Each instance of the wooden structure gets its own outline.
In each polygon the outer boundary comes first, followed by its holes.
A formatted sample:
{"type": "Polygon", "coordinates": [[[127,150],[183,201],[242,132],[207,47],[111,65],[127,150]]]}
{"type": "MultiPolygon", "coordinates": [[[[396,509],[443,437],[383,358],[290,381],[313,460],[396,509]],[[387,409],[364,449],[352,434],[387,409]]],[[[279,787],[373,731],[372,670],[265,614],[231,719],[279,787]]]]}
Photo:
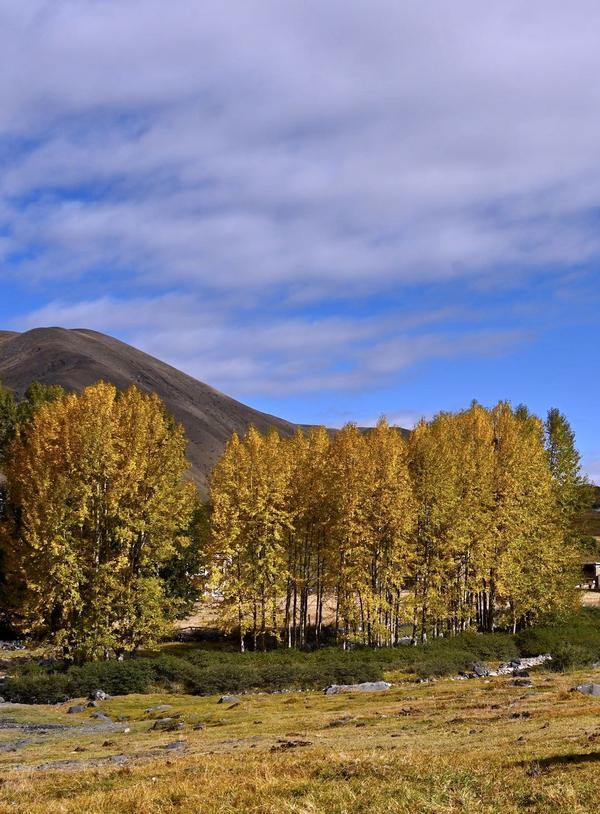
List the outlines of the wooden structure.
{"type": "Polygon", "coordinates": [[[600,562],[586,562],[582,564],[582,574],[583,578],[581,587],[582,587],[588,590],[600,591],[600,562]]]}

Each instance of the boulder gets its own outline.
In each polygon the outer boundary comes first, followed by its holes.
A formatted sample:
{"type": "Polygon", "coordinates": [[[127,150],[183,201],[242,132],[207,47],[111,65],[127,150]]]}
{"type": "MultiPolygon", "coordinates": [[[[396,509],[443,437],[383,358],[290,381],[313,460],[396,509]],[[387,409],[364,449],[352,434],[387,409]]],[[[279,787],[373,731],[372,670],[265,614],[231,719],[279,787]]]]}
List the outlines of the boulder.
{"type": "Polygon", "coordinates": [[[151,714],[155,713],[162,712],[172,709],[172,705],[168,704],[160,704],[151,708],[147,708],[145,711],[146,714],[151,714]]]}
{"type": "Polygon", "coordinates": [[[73,705],[68,708],[67,713],[68,714],[75,714],[83,712],[86,710],[86,706],[81,704],[76,704],[78,705],[73,705]]]}
{"type": "Polygon", "coordinates": [[[111,718],[107,715],[101,712],[93,712],[95,713],[91,713],[90,717],[96,720],[105,721],[111,721],[111,718]]]}
{"type": "Polygon", "coordinates": [[[388,690],[392,686],[390,683],[383,681],[377,681],[375,682],[364,682],[356,684],[344,685],[331,685],[324,690],[324,695],[333,695],[351,691],[366,692],[379,692],[388,690]]]}
{"type": "Polygon", "coordinates": [[[163,718],[154,722],[154,723],[151,729],[159,731],[178,731],[184,729],[185,725],[183,722],[178,720],[174,718],[163,718]]]}
{"type": "Polygon", "coordinates": [[[600,684],[594,683],[586,683],[578,686],[573,689],[578,692],[583,694],[592,696],[596,697],[600,697],[600,684]]]}
{"type": "Polygon", "coordinates": [[[516,678],[511,682],[512,686],[521,687],[533,687],[533,684],[531,680],[527,678],[516,678]]]}
{"type": "Polygon", "coordinates": [[[471,669],[475,676],[480,678],[490,676],[490,669],[486,665],[476,662],[471,665],[471,669]]]}
{"type": "Polygon", "coordinates": [[[111,696],[101,689],[98,689],[89,694],[89,700],[94,701],[103,701],[110,700],[111,696]]]}
{"type": "Polygon", "coordinates": [[[183,749],[187,746],[187,742],[183,740],[179,740],[165,745],[162,748],[166,750],[178,750],[183,749]]]}
{"type": "Polygon", "coordinates": [[[347,725],[351,723],[354,719],[350,715],[346,715],[333,720],[329,723],[329,727],[338,727],[347,725]]]}
{"type": "Polygon", "coordinates": [[[194,731],[201,731],[205,729],[205,724],[200,722],[194,725],[193,728],[194,731]]]}
{"type": "Polygon", "coordinates": [[[240,703],[240,699],[236,696],[227,694],[220,697],[217,703],[221,704],[240,703]]]}

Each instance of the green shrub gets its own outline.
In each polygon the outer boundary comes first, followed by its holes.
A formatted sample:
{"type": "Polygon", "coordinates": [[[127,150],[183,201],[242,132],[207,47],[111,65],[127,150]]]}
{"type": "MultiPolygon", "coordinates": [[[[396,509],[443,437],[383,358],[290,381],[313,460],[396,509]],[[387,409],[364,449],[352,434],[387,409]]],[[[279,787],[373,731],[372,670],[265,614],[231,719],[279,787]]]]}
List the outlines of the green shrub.
{"type": "Polygon", "coordinates": [[[556,654],[565,643],[582,647],[590,651],[593,661],[600,658],[600,611],[593,609],[584,609],[557,624],[523,630],[516,635],[515,640],[518,647],[523,656],[533,656],[543,653],[556,654]]]}
{"type": "Polygon", "coordinates": [[[382,679],[386,671],[400,671],[424,677],[450,675],[469,670],[475,661],[507,661],[520,655],[531,656],[549,652],[554,656],[554,669],[567,669],[588,664],[600,658],[600,613],[587,609],[557,624],[525,630],[514,636],[506,634],[465,634],[457,637],[431,640],[424,645],[377,649],[357,647],[346,651],[331,646],[310,652],[280,649],[265,653],[239,652],[189,646],[173,649],[166,653],[123,661],[94,662],[80,666],[45,668],[34,662],[17,664],[13,677],[6,680],[0,691],[7,700],[25,703],[53,703],[87,695],[99,688],[115,696],[160,690],[203,695],[254,690],[319,689],[331,684],[349,684],[382,679]]]}
{"type": "Polygon", "coordinates": [[[551,668],[556,671],[562,671],[570,669],[586,667],[594,662],[597,656],[597,652],[584,645],[578,644],[573,644],[568,642],[564,642],[556,647],[551,654],[553,659],[550,663],[551,668]]]}

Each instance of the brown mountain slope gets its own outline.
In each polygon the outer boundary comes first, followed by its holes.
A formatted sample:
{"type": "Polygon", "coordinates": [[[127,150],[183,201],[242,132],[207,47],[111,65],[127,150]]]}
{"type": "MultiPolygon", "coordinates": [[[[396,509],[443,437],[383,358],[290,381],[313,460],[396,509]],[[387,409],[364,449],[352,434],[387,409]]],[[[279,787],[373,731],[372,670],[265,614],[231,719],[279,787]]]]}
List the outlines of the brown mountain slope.
{"type": "Polygon", "coordinates": [[[97,332],[82,329],[38,328],[21,334],[0,331],[0,382],[21,397],[29,384],[34,381],[61,385],[69,391],[77,391],[100,380],[110,381],[122,390],[133,384],[148,392],[157,392],[167,409],[185,428],[188,439],[188,455],[192,465],[192,474],[204,493],[207,477],[221,453],[226,442],[233,432],[244,433],[251,423],[262,432],[274,427],[283,435],[291,435],[296,427],[286,421],[252,409],[172,367],[120,341],[97,332]]]}

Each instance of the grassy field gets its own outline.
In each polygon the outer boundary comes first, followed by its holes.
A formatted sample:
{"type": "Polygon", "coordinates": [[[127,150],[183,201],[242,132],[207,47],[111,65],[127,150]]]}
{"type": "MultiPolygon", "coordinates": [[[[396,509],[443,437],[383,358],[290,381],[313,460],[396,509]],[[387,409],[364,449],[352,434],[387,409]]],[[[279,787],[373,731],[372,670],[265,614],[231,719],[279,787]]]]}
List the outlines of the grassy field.
{"type": "Polygon", "coordinates": [[[578,683],[600,677],[600,670],[566,674],[532,673],[534,688],[514,687],[510,677],[463,681],[440,680],[434,683],[400,683],[385,693],[326,696],[318,692],[241,695],[239,704],[217,704],[217,697],[130,695],[101,703],[98,709],[67,715],[67,706],[0,705],[0,812],[103,814],[122,812],[149,814],[162,812],[276,814],[383,814],[513,812],[588,814],[598,809],[600,756],[600,700],[568,691],[578,683]],[[176,716],[180,731],[153,731],[155,717],[176,716]],[[173,707],[157,714],[144,711],[163,702],[173,707]],[[99,710],[112,720],[98,722],[88,717],[99,710]]]}

